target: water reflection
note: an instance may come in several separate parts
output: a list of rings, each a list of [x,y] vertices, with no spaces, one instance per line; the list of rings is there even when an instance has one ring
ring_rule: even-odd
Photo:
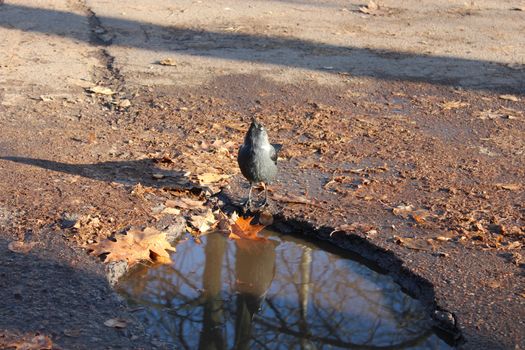
[[[146,325],[147,331],[155,337],[172,343],[175,348],[194,349],[335,349],[340,348],[363,349],[448,349],[448,345],[431,332],[430,323],[418,301],[403,293],[390,277],[382,275],[355,261],[324,251],[309,243],[268,233],[271,239],[264,241],[231,241],[219,234],[210,234],[203,239],[203,244],[199,245],[190,240],[179,244],[171,265],[138,269],[120,284],[121,292],[133,304],[144,306],[139,315]]]

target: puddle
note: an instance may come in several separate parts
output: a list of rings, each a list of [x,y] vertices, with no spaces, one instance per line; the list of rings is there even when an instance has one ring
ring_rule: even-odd
[[[405,294],[390,277],[380,274],[360,263],[336,253],[342,253],[331,247],[329,252],[311,243],[289,236],[263,231],[268,241],[232,241],[217,233],[202,237],[201,245],[189,239],[177,245],[177,252],[172,255],[173,263],[150,268],[140,267],[120,282],[119,291],[133,307],[141,307],[135,314],[144,324],[151,337],[170,343],[177,349],[354,349],[451,349],[448,345],[432,331],[430,319],[426,315],[420,302]]]

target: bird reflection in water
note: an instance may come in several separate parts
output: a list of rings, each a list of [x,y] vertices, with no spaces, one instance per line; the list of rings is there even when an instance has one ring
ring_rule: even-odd
[[[451,348],[431,331],[431,323],[420,303],[402,292],[389,276],[382,275],[355,261],[326,251],[311,243],[266,232],[270,239],[254,241],[244,239],[232,241],[220,234],[210,234],[204,237],[201,245],[189,240],[177,246],[177,252],[172,255],[173,263],[133,272],[120,286],[120,292],[133,304],[144,306],[137,314],[152,337],[168,342],[175,348],[216,350],[229,349],[288,349],[345,348],[446,349]]]
[[[242,239],[236,241],[237,245],[236,253],[235,266],[236,284],[235,289],[237,294],[236,299],[237,310],[236,314],[235,331],[235,349],[250,349],[250,345],[252,328],[252,323],[254,315],[260,308],[262,303],[275,275],[275,262],[276,258],[275,247],[278,243],[271,240],[257,241]]]

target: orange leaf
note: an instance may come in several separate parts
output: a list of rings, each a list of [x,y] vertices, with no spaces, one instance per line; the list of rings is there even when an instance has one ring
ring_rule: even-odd
[[[161,232],[153,228],[148,227],[143,230],[135,229],[130,230],[124,235],[116,235],[116,241],[105,239],[100,242],[89,245],[88,248],[92,250],[91,254],[97,256],[106,253],[110,253],[106,256],[105,263],[124,260],[131,266],[142,261],[151,261],[159,263],[167,263],[171,262],[168,250],[175,251],[175,248],[167,241],[165,232]]]
[[[239,217],[232,226],[232,231],[230,235],[230,238],[236,239],[235,235],[240,238],[259,239],[262,238],[257,236],[258,232],[264,229],[265,226],[260,224],[252,225],[251,222],[253,219],[253,217],[246,217],[248,218]]]

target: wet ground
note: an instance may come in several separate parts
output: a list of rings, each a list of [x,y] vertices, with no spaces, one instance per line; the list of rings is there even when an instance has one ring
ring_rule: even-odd
[[[173,264],[150,267],[143,266],[130,273],[119,285],[119,291],[137,309],[135,313],[143,322],[149,334],[172,344],[177,349],[213,348],[218,349],[318,349],[373,348],[420,349],[450,349],[448,345],[433,333],[432,322],[421,303],[405,294],[393,280],[348,257],[345,251],[326,244],[315,244],[287,235],[281,236],[270,231],[262,231],[259,235],[268,238],[262,241],[232,240],[220,233],[210,233],[198,244],[191,238],[177,244],[177,252],[172,254]]]
[[[0,344],[4,347],[40,336],[49,337],[55,346],[68,349],[105,348],[169,348],[169,344],[149,338],[133,311],[112,294],[101,260],[87,255],[86,246],[134,227],[153,227],[176,236],[186,229],[191,217],[211,207],[236,205],[247,195],[247,184],[238,171],[234,157],[253,114],[267,126],[272,142],[283,144],[278,180],[270,189],[275,228],[284,233],[300,233],[331,242],[362,257],[401,286],[410,297],[418,300],[435,326],[459,337],[458,347],[470,349],[513,349],[525,347],[524,323],[525,299],[523,252],[524,236],[525,122],[523,52],[523,10],[519,1],[433,2],[422,8],[419,1],[385,2],[381,10],[366,15],[358,2],[318,1],[185,2],[148,4],[131,0],[122,6],[101,1],[41,1],[37,4],[29,1],[0,1],[1,68],[0,83],[0,229],[0,308],[10,316],[0,318]],[[187,197],[201,204],[175,211],[167,204]],[[113,89],[111,96],[84,90],[98,85]],[[26,241],[28,251],[11,250],[9,242]],[[125,328],[104,325],[109,319],[124,319]]]

